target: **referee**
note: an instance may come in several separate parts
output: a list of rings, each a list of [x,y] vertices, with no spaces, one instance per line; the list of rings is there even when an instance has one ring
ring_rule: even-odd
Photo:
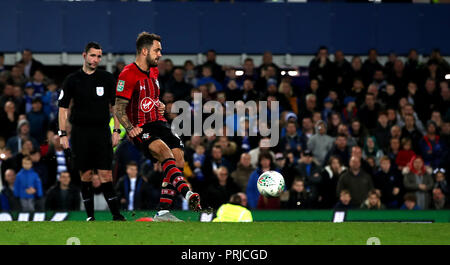
[[[86,221],[94,221],[94,196],[92,184],[92,176],[95,169],[102,180],[101,188],[113,216],[113,220],[124,221],[125,219],[120,213],[118,199],[113,188],[112,177],[113,146],[118,144],[120,137],[120,125],[116,117],[112,136],[109,128],[110,112],[110,106],[115,104],[115,80],[112,74],[97,68],[102,58],[102,48],[97,42],[89,42],[82,53],[84,61],[82,68],[66,77],[59,99],[59,134],[61,144],[65,150],[70,148],[66,129],[67,127],[68,110],[72,100],[69,120],[72,126],[71,135],[71,144],[74,163],[75,168],[80,171],[82,197],[88,217]]]

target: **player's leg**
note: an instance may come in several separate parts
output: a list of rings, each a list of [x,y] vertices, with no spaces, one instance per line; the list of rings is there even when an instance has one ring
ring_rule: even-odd
[[[100,170],[99,168],[98,172],[101,182],[101,188],[106,201],[113,216],[113,220],[118,221],[125,221],[126,219],[120,214],[120,210],[119,201],[113,186],[112,179],[112,171],[110,170]]]
[[[184,156],[184,150],[179,147],[171,149],[175,159],[176,167],[182,172],[183,172],[185,163]],[[196,210],[200,210],[201,209],[200,202],[200,197],[198,193],[195,193],[190,190],[185,196],[186,200],[190,203],[189,204],[190,209]]]
[[[86,171],[82,171],[80,172],[81,184],[81,191],[84,207],[85,205],[85,210],[88,216],[87,221],[93,221],[95,220],[94,213],[94,195],[92,183],[92,170],[88,170]]]

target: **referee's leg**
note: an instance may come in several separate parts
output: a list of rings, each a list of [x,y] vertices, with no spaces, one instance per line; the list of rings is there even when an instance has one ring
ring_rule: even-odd
[[[120,221],[125,221],[125,219],[120,213],[120,209],[118,197],[115,192],[114,189],[112,181],[112,170],[102,170],[98,169],[97,171],[101,181],[101,188],[110,210],[113,216],[113,220]]]
[[[82,197],[85,208],[88,217],[87,221],[91,221],[95,220],[94,213],[94,195],[92,183],[92,170],[88,170],[83,172],[83,171],[80,172],[81,180],[81,189]]]

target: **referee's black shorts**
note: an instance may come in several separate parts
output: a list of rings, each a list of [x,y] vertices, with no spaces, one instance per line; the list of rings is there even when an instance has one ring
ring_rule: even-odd
[[[176,135],[172,131],[169,124],[163,121],[156,121],[149,123],[145,124],[141,127],[143,130],[139,136],[132,138],[135,145],[142,151],[145,156],[153,162],[157,162],[157,159],[153,157],[150,151],[148,146],[154,141],[158,139],[162,140],[170,149],[179,148],[183,150],[184,145],[181,139]]]
[[[113,151],[112,144],[110,127],[106,125],[103,127],[93,127],[72,125],[71,142],[74,166],[78,170],[84,172],[91,169],[112,170]]]

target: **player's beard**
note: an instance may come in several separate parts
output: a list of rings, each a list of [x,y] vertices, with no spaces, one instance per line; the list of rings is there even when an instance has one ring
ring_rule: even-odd
[[[150,67],[148,68],[153,67],[157,67],[158,65],[158,61],[156,59],[152,59],[149,53],[146,58],[147,65]]]

